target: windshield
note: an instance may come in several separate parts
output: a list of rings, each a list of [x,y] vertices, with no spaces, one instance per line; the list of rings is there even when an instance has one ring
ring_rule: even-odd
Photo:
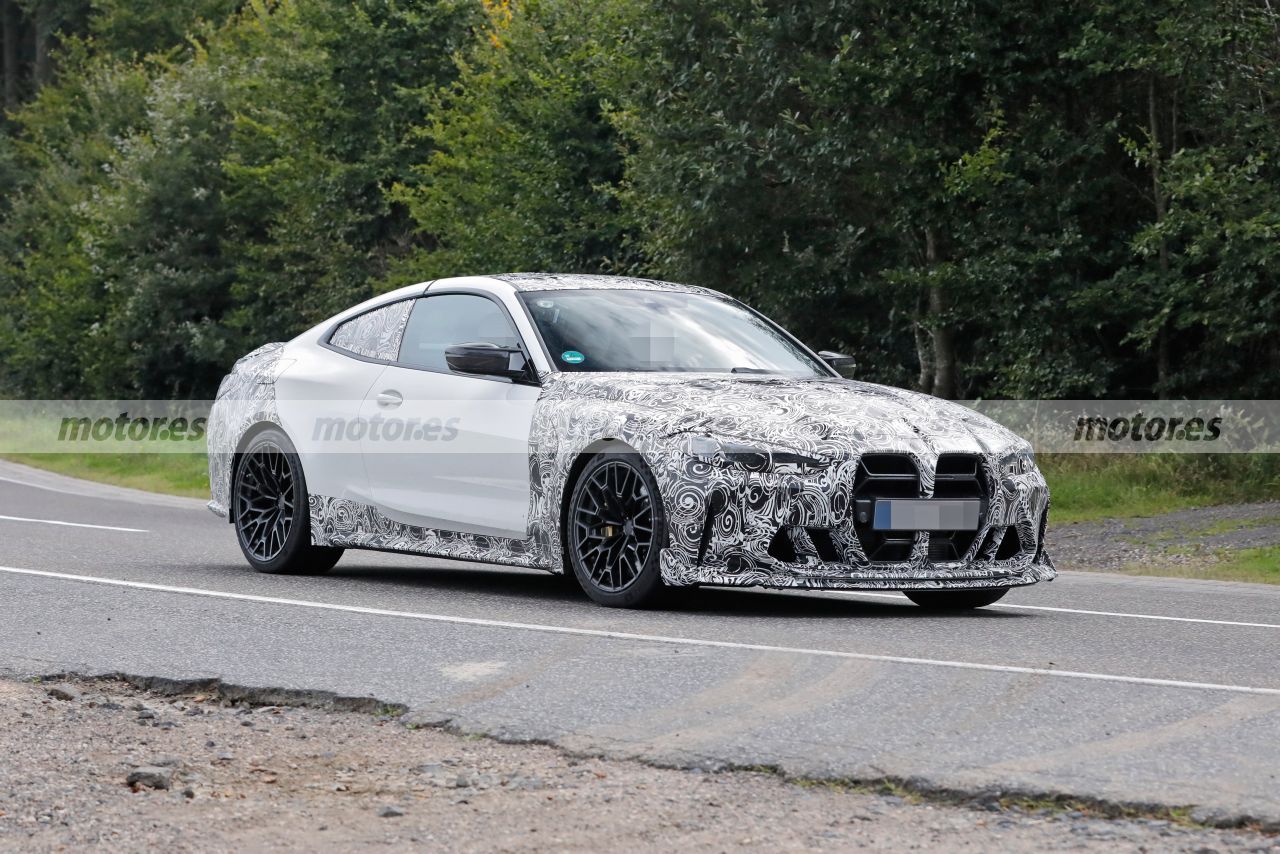
[[[667,372],[725,372],[782,374],[794,376],[831,376],[823,365],[805,352],[774,324],[739,304],[712,296],[682,292],[610,289],[601,290],[579,289],[529,292],[520,295],[528,309],[557,369],[564,371],[603,372],[634,371]]]

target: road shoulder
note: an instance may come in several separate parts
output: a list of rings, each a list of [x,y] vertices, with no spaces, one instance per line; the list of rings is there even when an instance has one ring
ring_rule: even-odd
[[[1280,501],[1235,505],[1225,505],[1178,511],[1151,517],[1117,519],[1049,526],[1048,547],[1060,569],[1280,584],[1280,555],[1274,553],[1280,545]]]
[[[1116,820],[1085,807],[1010,802],[991,795],[966,806],[925,801],[906,792],[870,791],[788,782],[771,773],[736,771],[715,773],[657,768],[634,762],[573,755],[544,745],[507,744],[452,732],[398,709],[316,695],[307,698],[283,693],[261,696],[219,685],[155,691],[114,679],[71,680],[51,684],[0,680],[0,751],[9,758],[8,797],[0,803],[0,846],[80,847],[107,839],[124,848],[190,847],[195,838],[204,850],[284,849],[352,849],[371,844],[427,844],[447,850],[668,850],[677,843],[684,850],[863,848],[892,851],[912,846],[978,846],[982,850],[1045,850],[1068,838],[1080,848],[1102,850],[1280,850],[1276,838],[1248,830],[1221,830],[1195,826],[1185,816],[1133,816]]]
[[[7,460],[0,459],[0,481],[7,481],[39,489],[84,497],[182,509],[205,509],[206,500],[146,491],[68,476]]]

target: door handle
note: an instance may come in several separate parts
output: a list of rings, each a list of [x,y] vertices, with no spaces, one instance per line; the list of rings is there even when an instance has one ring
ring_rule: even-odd
[[[392,409],[400,406],[403,401],[403,397],[399,392],[392,390],[385,390],[378,393],[376,397],[376,401],[379,408],[386,409]]]

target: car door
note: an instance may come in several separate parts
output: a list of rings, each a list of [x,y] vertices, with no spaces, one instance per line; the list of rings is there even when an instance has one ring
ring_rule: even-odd
[[[366,396],[398,351],[401,337],[413,299],[401,299],[362,312],[336,325],[322,340],[292,349],[293,362],[276,383],[278,413],[301,458],[310,494],[352,500],[362,504],[373,503],[358,434],[358,418]]]
[[[398,362],[387,367],[374,384],[360,412],[369,426],[362,445],[374,501],[382,514],[396,521],[435,529],[518,538],[527,536],[529,496],[529,432],[540,387],[503,378],[460,374],[449,369],[444,349],[455,344],[488,343],[506,347],[525,346],[506,308],[495,296],[480,292],[444,292],[417,299],[404,332]]]

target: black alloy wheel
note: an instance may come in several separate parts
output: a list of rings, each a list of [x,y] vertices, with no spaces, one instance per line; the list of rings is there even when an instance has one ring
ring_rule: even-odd
[[[665,533],[665,519],[656,482],[639,456],[633,453],[607,452],[593,457],[574,484],[569,508],[567,543],[571,568],[585,592],[598,603],[618,607],[635,607],[651,603],[662,590],[659,555]]]
[[[321,574],[332,568],[343,553],[343,548],[311,545],[307,493],[299,459],[287,437],[279,429],[269,428],[253,438],[237,459],[233,484],[231,513],[240,548],[248,561],[258,572],[288,574]]]
[[[243,539],[244,547],[252,559],[263,562],[269,562],[280,555],[293,528],[297,508],[294,502],[294,472],[289,460],[281,448],[269,443],[263,443],[244,457],[236,495],[236,524]]]

